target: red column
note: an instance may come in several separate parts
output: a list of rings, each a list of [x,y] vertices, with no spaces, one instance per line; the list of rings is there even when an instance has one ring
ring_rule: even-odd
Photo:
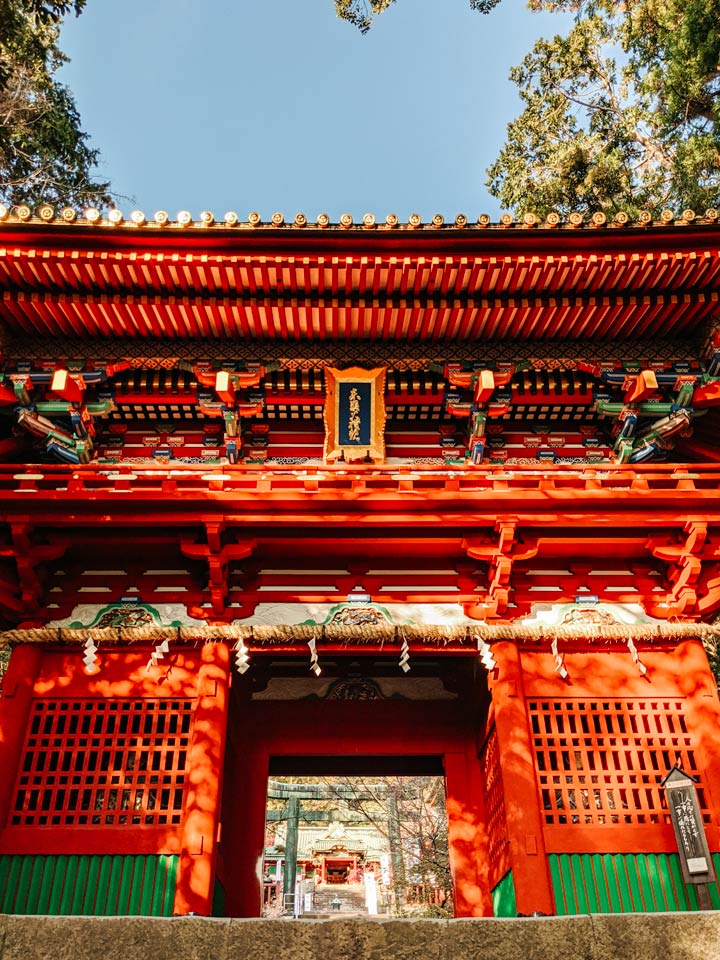
[[[0,778],[0,825],[4,825],[7,820],[26,733],[34,686],[41,662],[42,652],[38,644],[25,644],[15,648],[12,652],[7,671],[3,681],[2,694],[0,698],[0,770],[4,772]]]
[[[535,912],[554,914],[554,906],[544,841],[542,814],[536,780],[533,749],[523,688],[520,656],[516,644],[509,642],[493,644],[493,653],[498,669],[497,676],[491,680],[491,688],[502,773],[512,872],[518,913],[527,915]]]
[[[444,756],[446,787],[446,805],[448,820],[448,842],[454,893],[454,908],[456,917],[492,916],[493,912],[489,888],[487,884],[487,871],[482,869],[488,855],[481,796],[482,791],[479,765],[476,758],[465,752],[448,752]]]
[[[210,915],[211,911],[217,851],[221,790],[227,726],[230,669],[228,646],[220,643],[208,643],[203,647],[198,679],[198,700],[195,713],[192,738],[188,758],[187,788],[178,877],[173,910],[178,915],[189,914]]]
[[[226,801],[228,805],[225,815],[227,826],[224,831],[224,853],[229,883],[226,893],[226,907],[229,917],[257,917],[261,916],[262,896],[260,871],[264,850],[264,838],[269,757],[265,750],[258,747],[250,721],[250,711],[240,710],[233,713],[232,748],[230,752],[227,774],[229,780]],[[278,892],[282,900],[282,884]]]

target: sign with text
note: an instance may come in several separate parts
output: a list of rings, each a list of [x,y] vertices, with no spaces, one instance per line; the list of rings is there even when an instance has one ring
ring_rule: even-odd
[[[377,368],[370,370],[354,367],[342,371],[331,368],[325,368],[326,391],[325,414],[325,438],[324,457],[326,461],[340,460],[357,461],[368,457],[376,463],[384,461],[384,438],[385,422],[384,389],[386,368]]]
[[[677,767],[673,767],[663,781],[672,823],[678,847],[683,878],[686,883],[705,884],[715,880],[715,875],[693,778]]]

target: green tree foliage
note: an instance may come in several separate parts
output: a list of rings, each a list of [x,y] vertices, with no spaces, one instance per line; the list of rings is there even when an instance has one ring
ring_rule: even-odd
[[[371,28],[374,16],[386,11],[396,0],[334,0],[337,16],[355,26],[364,34]],[[471,8],[480,12],[487,13],[501,1],[499,0],[468,0]]]
[[[506,144],[488,172],[490,191],[516,214],[531,211],[544,215],[553,210],[563,215],[573,210],[606,212],[692,208],[700,212],[720,204],[720,0],[530,0],[531,8],[575,13],[573,25],[568,35],[540,41],[511,74],[524,105],[521,115],[508,126]]]
[[[54,204],[103,205],[109,202],[108,184],[94,179],[92,171],[98,160],[98,151],[88,146],[88,136],[81,130],[79,115],[70,90],[55,79],[56,72],[67,59],[57,47],[60,22],[70,12],[80,13],[86,0],[0,0],[0,200],[5,203],[37,205],[42,202]]]

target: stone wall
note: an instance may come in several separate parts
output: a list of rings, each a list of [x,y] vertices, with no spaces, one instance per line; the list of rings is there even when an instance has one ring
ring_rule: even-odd
[[[621,915],[531,919],[431,920],[217,920],[198,918],[105,918],[0,916],[0,960],[156,960],[314,960],[501,960],[718,960],[720,956],[720,912],[696,914]]]

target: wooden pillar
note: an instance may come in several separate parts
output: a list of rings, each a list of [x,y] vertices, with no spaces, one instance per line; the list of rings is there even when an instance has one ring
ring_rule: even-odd
[[[296,884],[298,840],[300,808],[300,801],[299,797],[292,795],[288,798],[287,807],[287,822],[285,856],[285,868],[283,882],[283,905],[290,913],[294,906]]]
[[[225,817],[229,820],[223,835],[227,844],[224,854],[228,867],[229,886],[226,892],[226,901],[229,916],[249,918],[261,916],[262,898],[261,867],[263,856],[269,757],[254,741],[249,711],[239,711],[233,714],[233,751],[229,761],[228,774],[230,780]],[[283,861],[282,872],[284,877],[287,864]],[[279,889],[281,895],[282,882]]]
[[[497,676],[490,681],[502,775],[512,872],[518,913],[526,916],[535,913],[554,914],[554,905],[544,840],[542,812],[536,777],[533,748],[523,687],[520,655],[516,643],[504,641],[493,645],[493,654],[497,664]]]
[[[0,778],[0,824],[5,825],[9,813],[18,770],[26,735],[34,686],[42,658],[42,651],[39,644],[25,644],[15,648],[12,652],[3,684],[0,700],[0,770],[4,772]]]
[[[488,860],[487,840],[483,822],[482,791],[480,780],[480,770],[474,748],[461,752],[447,752],[443,758],[445,773],[449,853],[454,893],[454,909],[456,917],[493,916],[491,896],[487,883],[487,869],[483,874],[482,865]]]
[[[223,763],[225,754],[230,669],[228,646],[220,643],[208,643],[203,646],[198,678],[198,699],[195,711],[192,738],[188,756],[186,799],[180,858],[173,912],[177,915],[195,914],[207,916],[211,914],[217,850]]]
[[[393,888],[395,900],[395,906],[398,911],[402,908],[404,895],[405,877],[404,862],[402,848],[402,841],[400,833],[399,813],[396,795],[390,793],[387,798],[387,808],[388,814],[387,825],[392,867]]]

